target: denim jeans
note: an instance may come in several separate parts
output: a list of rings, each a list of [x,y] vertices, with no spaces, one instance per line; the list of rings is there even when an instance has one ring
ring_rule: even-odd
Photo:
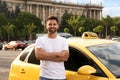
[[[40,76],[40,80],[67,80],[65,79],[52,79],[41,77]]]

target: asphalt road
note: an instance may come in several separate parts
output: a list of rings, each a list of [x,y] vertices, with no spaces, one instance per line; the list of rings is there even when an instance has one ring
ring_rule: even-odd
[[[20,50],[14,51],[9,50],[5,51],[4,50],[0,50],[0,80],[8,80],[9,70],[10,70],[10,66],[12,62],[17,56],[21,51]]]

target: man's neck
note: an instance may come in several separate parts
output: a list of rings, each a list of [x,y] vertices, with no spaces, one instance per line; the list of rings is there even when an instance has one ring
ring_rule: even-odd
[[[57,32],[56,32],[53,34],[52,34],[48,32],[48,37],[53,39],[57,37]]]

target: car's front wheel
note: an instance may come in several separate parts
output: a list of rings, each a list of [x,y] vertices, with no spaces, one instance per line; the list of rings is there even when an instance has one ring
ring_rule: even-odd
[[[16,47],[13,47],[12,50],[16,51]]]
[[[6,47],[2,48],[5,50],[8,50],[8,48]]]

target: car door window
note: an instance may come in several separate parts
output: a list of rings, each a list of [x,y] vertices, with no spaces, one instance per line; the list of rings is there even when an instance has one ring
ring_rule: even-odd
[[[106,77],[106,75],[104,73],[97,65],[94,61],[82,52],[81,51],[76,49],[72,47],[69,47],[70,56],[67,62],[65,62],[65,69],[67,70],[74,71],[78,72],[77,71],[81,66],[85,65],[89,65],[93,67],[97,70],[96,74],[92,74],[98,76]]]
[[[27,48],[27,49],[23,51],[22,55],[20,56],[20,60],[25,62],[35,64],[40,65],[40,61],[36,59],[38,58],[35,57],[35,52],[34,47],[31,47]]]
[[[70,56],[67,62],[65,62],[65,68],[68,70],[77,71],[78,69],[79,68],[84,65],[90,64],[89,60],[79,51],[74,48],[70,47],[69,49],[70,53]]]
[[[22,55],[20,56],[20,60],[23,61],[25,60],[27,56],[30,51],[31,48],[26,49],[28,50],[23,51]]]
[[[28,59],[28,63],[30,63],[40,65],[40,60],[37,60],[36,56],[35,55],[35,51],[34,48],[30,55]]]

